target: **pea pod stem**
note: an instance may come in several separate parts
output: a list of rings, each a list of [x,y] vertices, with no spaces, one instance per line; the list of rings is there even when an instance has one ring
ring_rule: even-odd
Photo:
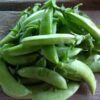
[[[69,34],[50,34],[48,35],[43,35],[35,36],[27,37],[21,40],[21,43],[24,45],[30,45],[28,46],[33,45],[31,46],[39,45],[43,45],[41,46],[46,45],[52,45],[61,43],[70,44],[74,44],[78,42],[78,44],[83,40],[84,40],[84,37],[82,36],[78,36],[78,39],[77,36]],[[80,40],[79,38],[83,39],[82,40],[80,42],[77,40]]]

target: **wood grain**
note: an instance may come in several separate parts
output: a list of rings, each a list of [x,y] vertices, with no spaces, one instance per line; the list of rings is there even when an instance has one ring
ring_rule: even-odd
[[[9,30],[14,26],[16,22],[19,18],[20,14],[20,12],[8,11],[0,11],[0,38],[1,38],[8,33]],[[93,96],[91,95],[89,90],[86,84],[82,84],[78,92],[68,100],[100,100],[100,74],[96,74],[97,83],[97,87],[96,94]],[[85,11],[97,25],[100,25],[100,11]],[[10,97],[5,96],[1,90],[0,93],[0,100],[16,100]]]
[[[29,6],[33,6],[34,4],[34,3],[38,2],[39,3],[40,2],[42,3],[47,0],[0,0],[0,10],[11,10],[9,11],[14,10],[22,10]],[[62,3],[66,6],[67,6],[67,7],[76,5],[78,3],[83,3],[84,4],[81,8],[84,10],[88,10],[86,9],[91,10],[100,10],[100,0],[57,0],[57,2],[60,6]]]

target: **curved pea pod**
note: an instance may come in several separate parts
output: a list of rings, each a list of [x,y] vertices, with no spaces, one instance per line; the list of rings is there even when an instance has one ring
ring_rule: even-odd
[[[44,10],[39,10],[41,11],[38,11],[32,14],[25,20],[23,22],[21,26],[22,28],[26,26],[25,25],[29,24],[30,22],[35,21],[41,19],[42,19],[43,13],[44,15]]]
[[[65,17],[66,15],[69,19],[70,20],[78,25],[83,27],[85,29],[98,41],[100,41],[100,31],[96,26],[90,19],[83,16],[79,15],[75,13],[69,12],[71,13],[66,13]]]
[[[31,53],[38,51],[41,47],[39,46],[28,46],[21,44],[18,45],[6,48],[5,47],[3,51],[1,51],[5,54],[8,54],[12,56],[17,56]]]
[[[24,65],[33,64],[36,60],[38,58],[38,54],[32,54],[28,55],[17,56],[3,55],[3,59],[8,63],[14,65]]]
[[[74,36],[76,35],[66,34],[51,34],[47,35],[43,35],[35,36],[27,37],[21,40],[21,42],[24,46],[25,45],[31,46],[29,45],[33,46],[38,45],[36,46],[41,45],[42,46],[47,45],[51,45],[64,43],[67,44],[77,44],[77,45],[81,43],[85,38],[84,36],[80,35],[81,36],[78,35]]]
[[[9,96],[16,98],[20,98],[27,97],[25,96],[31,95],[31,91],[29,90],[25,87],[16,81],[13,77],[14,76],[11,76],[7,68],[6,67],[5,63],[1,60],[0,61],[0,84],[3,90],[3,92]]]
[[[53,25],[53,8],[48,8],[45,12],[42,20],[40,26],[40,33],[41,35],[46,34],[50,34],[57,33],[55,31],[56,31],[56,27],[54,26]],[[54,45],[49,45],[51,46],[44,46],[42,49],[42,54],[50,61],[54,63],[58,63],[59,61],[56,49]],[[55,27],[55,30],[54,29]]]
[[[46,68],[40,67],[25,67],[27,68],[20,69],[18,72],[20,76],[27,78],[33,78],[34,79],[35,78],[43,81],[48,83],[49,84],[50,84],[58,88],[62,89],[66,89],[67,88],[67,84],[66,81],[61,75],[54,71],[50,70]]]
[[[93,72],[100,72],[100,55],[93,55],[89,57],[85,62],[89,67],[89,69],[90,67]]]
[[[65,100],[72,96],[79,88],[80,86],[80,84],[76,82],[73,82],[69,81],[68,84],[68,88],[66,89],[59,89],[53,88],[49,86],[43,85],[30,87],[30,89],[33,93],[32,96],[32,100]]]
[[[96,88],[96,80],[94,75],[91,69],[84,63],[78,60],[73,60],[75,61],[72,61],[68,63],[62,63],[64,62],[60,63],[59,63],[58,67],[62,72],[61,71],[62,75],[63,75],[67,78],[71,79],[72,80],[82,80],[86,81],[89,87],[92,94],[94,95]]]
[[[43,57],[41,58],[37,61],[35,65],[37,66],[41,66],[46,67],[46,59]]]

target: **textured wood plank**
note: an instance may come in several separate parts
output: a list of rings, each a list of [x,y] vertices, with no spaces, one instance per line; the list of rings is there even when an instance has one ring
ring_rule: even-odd
[[[0,38],[8,33],[9,29],[11,29],[15,24],[18,19],[20,14],[18,13],[20,12],[8,11],[0,11]],[[100,74],[96,74],[97,83],[97,87],[96,94],[93,96],[91,95],[89,90],[86,84],[82,84],[78,92],[68,100],[100,100]],[[85,11],[97,25],[100,25],[100,11]],[[15,99],[5,96],[1,90],[0,92],[0,100],[15,100]]]
[[[1,38],[8,33],[9,29],[11,29],[12,25],[13,27],[16,21],[19,17],[17,16],[19,16],[19,12],[7,11],[2,12],[4,11],[0,11],[0,38]]]
[[[22,10],[27,7],[29,6],[33,6],[35,4],[33,3],[40,2],[42,3],[47,0],[0,0],[0,10]],[[82,2],[84,4],[81,8],[85,10],[100,10],[100,0],[57,0],[58,4],[61,5],[62,3],[67,6],[70,7],[68,6],[73,6],[77,4],[78,3]]]

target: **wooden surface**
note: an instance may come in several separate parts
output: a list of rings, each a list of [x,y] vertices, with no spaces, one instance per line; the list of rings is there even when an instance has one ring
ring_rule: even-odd
[[[35,4],[33,3],[40,2],[42,3],[47,0],[0,0],[0,10],[22,10],[26,8],[28,6],[32,6]],[[81,8],[85,10],[88,10],[86,9],[91,10],[100,10],[100,0],[57,0],[58,4],[60,4],[61,6],[62,3],[67,6],[72,6],[78,3],[83,3],[84,4]]]
[[[8,33],[9,29],[11,29],[14,25],[15,23],[18,19],[20,14],[18,13],[20,12],[8,11],[0,11],[0,36],[2,39],[2,36],[6,35]],[[97,87],[96,94],[93,96],[90,94],[89,89],[88,89],[86,84],[81,85],[81,86],[78,92],[68,100],[100,100],[100,74],[98,74],[96,75],[97,83]],[[100,11],[86,11],[86,12],[92,19],[97,25],[100,25]],[[15,99],[5,96],[1,90],[0,92],[0,100],[15,100]],[[84,74],[86,74],[85,72]]]

